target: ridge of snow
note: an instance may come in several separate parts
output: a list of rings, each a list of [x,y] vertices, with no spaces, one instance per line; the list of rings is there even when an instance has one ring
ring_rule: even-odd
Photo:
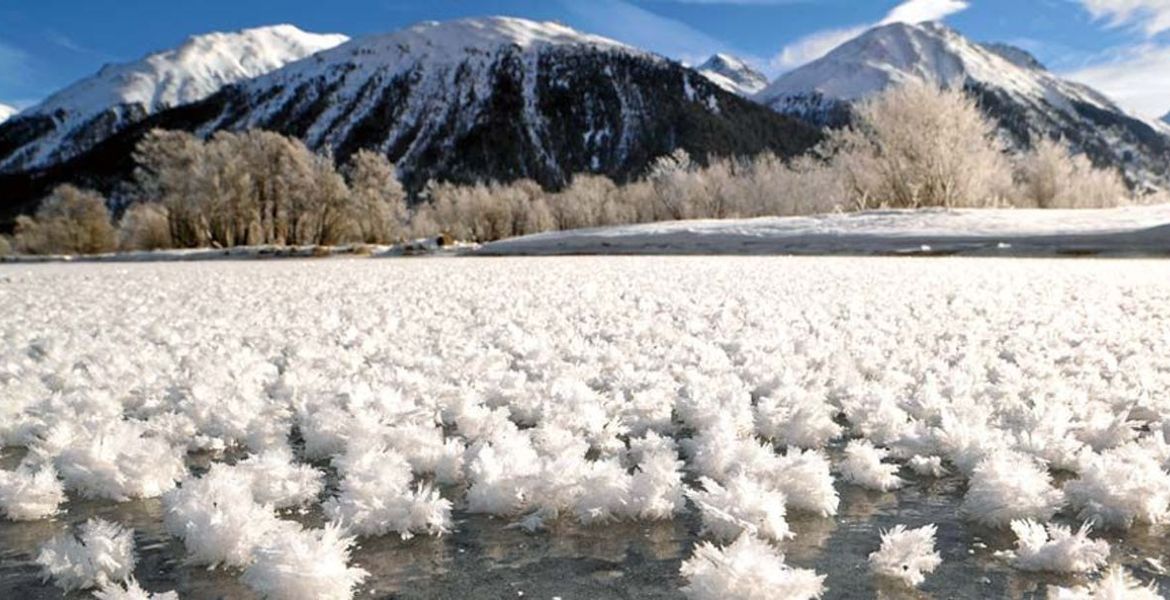
[[[189,37],[181,46],[148,55],[138,61],[106,65],[93,76],[83,79],[54,94],[43,102],[23,112],[20,116],[40,116],[52,118],[56,126],[53,131],[0,159],[0,168],[35,168],[69,157],[87,149],[62,148],[73,133],[109,111],[114,111],[114,129],[164,109],[199,101],[215,93],[227,85],[253,78],[347,41],[349,37],[339,34],[318,34],[305,32],[292,25],[283,24],[228,33],[216,32]]]
[[[939,23],[906,24],[896,23],[874,28],[838,47],[824,57],[780,77],[755,97],[764,104],[774,105],[791,96],[818,94],[825,98],[847,101],[862,99],[894,85],[918,80],[953,88],[971,81],[1002,90],[1019,98],[1042,99],[1055,106],[1065,108],[1074,100],[1115,112],[1123,112],[1117,105],[1101,94],[1083,85],[1064,80],[1023,60],[1023,50],[999,46],[994,49],[970,41],[957,32]]]
[[[752,96],[764,89],[769,84],[766,77],[739,58],[725,54],[717,53],[695,69],[702,75],[725,90],[746,97]]]
[[[368,86],[373,81],[384,88],[396,78],[408,73],[416,87],[409,101],[400,108],[404,120],[421,124],[425,130],[439,126],[432,118],[452,111],[471,115],[473,106],[491,97],[494,83],[489,74],[502,53],[519,48],[524,70],[535,70],[542,52],[552,49],[575,49],[618,53],[656,61],[666,60],[656,55],[600,36],[583,33],[556,22],[540,22],[510,17],[483,17],[440,22],[426,21],[398,31],[359,38],[241,84],[241,89],[258,101],[245,121],[233,125],[244,128],[258,126],[305,87],[312,88],[311,94],[327,93],[331,109],[314,123],[303,137],[312,147],[340,139],[375,106],[380,94]],[[456,109],[440,99],[454,90],[459,92],[461,105]],[[535,106],[534,81],[528,81],[524,94],[525,104]],[[541,120],[531,114],[525,127],[541,127]],[[531,130],[532,140],[541,139],[539,131]],[[205,133],[221,125],[213,122]],[[358,100],[357,107],[349,110],[353,100]],[[282,91],[274,96],[270,92],[276,88]]]
[[[422,62],[445,64],[459,63],[471,56],[489,56],[502,48],[517,47],[525,51],[543,47],[572,45],[625,51],[641,55],[645,52],[610,39],[583,33],[556,22],[539,22],[509,17],[486,17],[445,21],[425,21],[398,31],[358,38],[320,53],[312,60],[289,66],[256,79],[252,87],[267,87],[275,80],[293,79],[319,72],[323,66],[349,64],[361,71],[386,70],[390,73],[400,72]]]
[[[28,114],[55,115],[59,110],[71,115],[87,114],[120,104],[141,104],[148,113],[201,100],[228,84],[260,75],[315,53],[348,41],[349,37],[339,34],[317,34],[305,32],[294,26],[286,24],[242,30],[232,33],[216,32],[190,37],[179,47],[151,54],[138,61],[104,66],[96,75],[78,82],[51,96],[41,104],[29,109]]]
[[[979,44],[985,49],[1001,57],[1015,65],[1023,68],[1042,71],[1047,70],[1046,66],[1032,54],[1026,50],[1009,44],[994,42]]]
[[[14,107],[4,104],[0,104],[0,123],[2,123],[18,113],[19,111]]]

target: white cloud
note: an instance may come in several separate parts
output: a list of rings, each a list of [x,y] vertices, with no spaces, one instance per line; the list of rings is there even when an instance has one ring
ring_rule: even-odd
[[[940,20],[969,8],[969,3],[964,0],[908,0],[891,9],[885,17],[876,23],[843,28],[823,30],[803,37],[784,47],[771,61],[772,68],[779,72],[790,70],[822,57],[841,44],[863,33],[872,27],[894,23],[917,23]]]
[[[1153,36],[1170,29],[1170,0],[1080,0],[1081,4],[1085,7],[1094,18],[1107,20],[1112,27],[1132,26],[1142,31],[1149,36]]]
[[[772,60],[772,66],[779,71],[787,71],[803,65],[822,57],[838,46],[854,38],[868,30],[870,26],[856,26],[849,28],[822,30],[801,38],[796,41],[785,46]]]
[[[1150,118],[1156,118],[1170,111],[1170,69],[1170,46],[1151,43],[1145,43],[1116,50],[1099,63],[1064,74],[1067,78],[1084,83],[1104,93],[1129,110]]]
[[[913,24],[931,21],[936,21],[965,10],[969,7],[969,3],[963,0],[909,0],[897,6],[889,12],[880,24],[901,23],[909,23]]]

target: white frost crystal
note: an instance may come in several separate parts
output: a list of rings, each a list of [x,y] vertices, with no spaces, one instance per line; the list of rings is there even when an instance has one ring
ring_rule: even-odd
[[[825,577],[807,569],[794,568],[786,564],[783,555],[767,542],[745,533],[729,546],[720,549],[707,541],[696,546],[692,557],[683,562],[680,572],[689,583],[681,590],[691,600],[768,600],[779,598],[790,600],[806,600],[821,597]]]
[[[880,549],[869,555],[869,562],[874,572],[880,575],[901,580],[911,587],[916,587],[924,581],[925,575],[934,571],[942,562],[941,556],[935,550],[936,525],[929,525],[915,529],[908,529],[903,525],[897,525],[892,529],[881,534],[881,544]]]
[[[0,471],[0,511],[9,519],[15,521],[29,521],[50,517],[57,513],[60,505],[66,498],[63,486],[52,466],[46,466],[36,469],[25,466],[13,471]]]
[[[881,491],[889,491],[900,488],[904,482],[897,474],[898,466],[882,462],[890,454],[886,450],[874,447],[870,442],[863,440],[853,440],[845,447],[845,457],[840,466],[843,478],[847,481],[869,489]]]
[[[354,597],[354,590],[369,574],[362,569],[349,566],[350,552],[355,539],[346,536],[341,528],[328,523],[323,529],[304,530],[277,538],[257,549],[255,561],[244,572],[243,581],[264,598],[276,600],[348,600]]]
[[[974,471],[960,510],[971,520],[990,527],[1003,527],[1018,519],[1049,520],[1065,502],[1063,493],[1051,485],[1051,476],[1033,460],[1028,457],[1012,452],[1000,452],[980,462]]]
[[[133,572],[136,560],[132,530],[126,529],[117,524],[99,519],[91,519],[80,526],[76,535],[66,534],[54,538],[42,546],[35,560],[41,566],[43,579],[52,579],[57,586],[66,591],[96,587],[126,580]]]
[[[1014,520],[1010,525],[1017,538],[1015,551],[1006,553],[1016,568],[1026,571],[1042,571],[1072,573],[1093,572],[1105,565],[1109,557],[1110,547],[1107,541],[1088,539],[1091,528],[1088,522],[1075,532],[1065,526],[1055,524],[1043,525],[1031,520]]]

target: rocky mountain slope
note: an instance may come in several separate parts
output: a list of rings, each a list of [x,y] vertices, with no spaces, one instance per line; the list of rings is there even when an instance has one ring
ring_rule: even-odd
[[[763,90],[768,84],[768,78],[740,59],[726,54],[716,54],[697,68],[699,72],[717,85],[728,91],[747,97],[753,96]]]
[[[307,33],[289,24],[227,33],[215,33],[191,37],[179,47],[150,55],[136,62],[106,66],[93,76],[77,82],[0,126],[0,172],[13,172],[50,167],[84,153],[103,140],[159,111],[201,100],[217,92],[226,85],[252,78],[346,41],[346,36]]]
[[[329,151],[341,162],[360,149],[374,149],[394,160],[407,187],[417,191],[430,179],[462,181],[533,179],[550,188],[565,184],[574,172],[595,172],[621,180],[641,175],[653,159],[682,147],[696,157],[755,154],[767,150],[787,157],[804,151],[820,139],[817,130],[722,89],[695,71],[670,60],[599,37],[583,34],[558,24],[504,18],[424,23],[398,32],[353,41],[225,89],[203,101],[164,111],[117,135],[68,164],[50,170],[24,174],[8,188],[24,202],[63,178],[104,189],[130,173],[130,148],[151,127],[182,129],[206,135],[218,130],[266,129],[297,137],[314,150]]]
[[[996,120],[1009,144],[1024,149],[1040,136],[1060,137],[1100,165],[1117,166],[1133,184],[1166,187],[1170,182],[1170,138],[1162,127],[1129,114],[1103,95],[1086,86],[1058,78],[1027,52],[1007,45],[984,45],[971,42],[955,31],[936,23],[913,25],[899,23],[877,27],[844,44],[817,61],[783,75],[754,98],[784,114],[793,115],[820,125],[839,125],[849,121],[852,105],[889,87],[908,81],[924,81],[950,87],[962,86],[977,96],[988,115]]]

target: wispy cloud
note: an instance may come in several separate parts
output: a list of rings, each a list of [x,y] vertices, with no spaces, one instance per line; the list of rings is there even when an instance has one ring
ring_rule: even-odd
[[[1106,20],[1111,27],[1133,27],[1143,32],[1148,36],[1153,36],[1166,31],[1170,31],[1170,0],[1080,0],[1080,2],[1095,19]]]
[[[665,3],[667,2],[679,4],[730,5],[759,6],[772,6],[809,3],[813,0],[654,0]]]
[[[1147,117],[1153,118],[1166,114],[1170,109],[1170,55],[1170,46],[1153,43],[1142,43],[1135,45],[1112,50],[1094,64],[1063,74],[1068,78],[1084,83],[1105,93],[1126,108]]]
[[[0,41],[0,85],[6,86],[17,86],[25,83],[33,73],[31,58],[27,53],[20,49]]]
[[[638,47],[693,64],[701,62],[716,52],[737,52],[724,42],[677,20],[660,15],[622,0],[559,0],[560,4],[574,17],[574,26]]]
[[[784,47],[771,61],[771,68],[778,72],[788,71],[822,57],[836,47],[876,26],[894,23],[917,23],[940,20],[969,8],[969,3],[964,0],[908,0],[895,7],[882,19],[875,23],[823,30],[807,35]]]

